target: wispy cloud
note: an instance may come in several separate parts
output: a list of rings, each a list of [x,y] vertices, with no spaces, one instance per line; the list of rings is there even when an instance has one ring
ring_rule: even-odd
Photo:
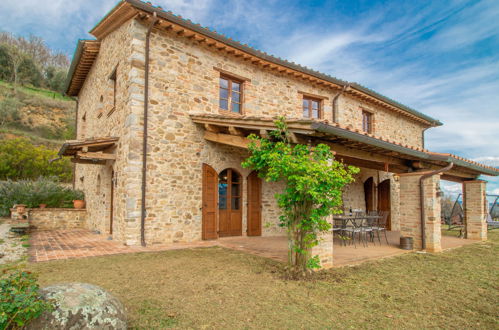
[[[406,2],[351,2],[329,1],[317,3],[294,0],[249,0],[245,1],[231,0],[152,0],[153,4],[168,10],[263,50],[349,81],[356,81],[444,122],[445,126],[428,130],[426,137],[427,147],[439,152],[452,152],[498,166],[499,83],[499,2],[495,0],[470,1],[460,0],[424,2],[420,1]],[[24,34],[31,33],[42,35],[55,48],[72,53],[76,39],[90,36],[86,33],[118,1],[110,0],[54,0],[50,1],[28,0],[1,0],[0,5],[0,29]],[[491,180],[490,191],[499,189],[499,180]]]

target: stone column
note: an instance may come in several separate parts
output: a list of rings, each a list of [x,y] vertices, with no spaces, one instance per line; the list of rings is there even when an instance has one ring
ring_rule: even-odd
[[[475,180],[471,181],[463,181],[463,205],[466,230],[466,238],[476,240],[487,240],[487,226],[486,222],[487,210],[488,205],[486,203],[486,182],[481,180]]]
[[[420,179],[424,172],[414,172],[400,175],[400,230],[401,236],[413,237],[415,249],[422,249],[421,223],[421,217],[422,211],[420,201]],[[426,244],[426,251],[431,252],[437,252],[441,251],[441,212],[440,197],[438,193],[440,181],[440,175],[435,175],[427,178],[423,181],[424,191],[425,234]]]
[[[311,255],[312,257],[318,255],[320,260],[321,269],[327,269],[333,267],[333,235],[331,230],[327,232],[319,235],[320,241],[319,245],[312,248]],[[333,221],[331,216],[330,223]]]

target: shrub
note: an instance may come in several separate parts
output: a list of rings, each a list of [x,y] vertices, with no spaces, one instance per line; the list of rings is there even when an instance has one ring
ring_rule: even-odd
[[[20,103],[17,99],[9,97],[4,97],[4,99],[0,101],[0,126],[4,126],[6,123],[11,122],[15,122],[19,120],[19,111]]]
[[[41,176],[57,176],[61,181],[68,182],[72,179],[72,167],[69,159],[61,159],[50,163],[48,161],[57,157],[57,151],[49,149],[44,146],[36,146],[30,143],[28,139],[24,138],[16,138],[18,139],[4,140],[0,141],[0,180],[6,180],[35,179]]]
[[[32,208],[37,207],[41,204],[47,204],[47,207],[72,208],[72,200],[84,199],[84,195],[82,191],[76,190],[62,186],[57,180],[57,178],[44,178],[42,177],[34,181],[27,180],[13,181],[9,180],[5,181],[0,181],[0,216],[8,216],[10,208],[16,204],[24,204],[28,207]]]
[[[17,269],[5,269],[0,279],[0,329],[11,329],[15,327],[23,327],[32,320],[40,316],[43,311],[51,309],[52,305],[40,298],[39,287],[36,276],[30,272]]]

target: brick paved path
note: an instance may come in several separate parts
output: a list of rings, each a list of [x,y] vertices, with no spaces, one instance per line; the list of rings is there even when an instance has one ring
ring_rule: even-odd
[[[34,262],[75,258],[98,256],[129,253],[158,251],[197,247],[204,247],[217,245],[216,241],[203,241],[192,243],[178,243],[167,245],[152,245],[144,247],[138,246],[126,246],[116,241],[108,240],[104,235],[96,234],[88,230],[55,230],[51,231],[36,231],[30,234],[30,246],[29,250],[30,260]]]

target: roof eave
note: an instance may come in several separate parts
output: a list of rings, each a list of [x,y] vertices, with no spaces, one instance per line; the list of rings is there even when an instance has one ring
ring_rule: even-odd
[[[84,43],[88,40],[83,39],[79,39],[71,62],[65,82],[64,89],[65,94],[68,95],[68,94],[74,74],[82,55]],[[70,96],[75,96],[73,95],[69,95]]]
[[[371,145],[377,147],[396,152],[421,159],[431,161],[445,162],[448,163],[452,162],[456,165],[479,173],[479,174],[491,176],[499,176],[499,169],[495,169],[484,167],[456,157],[452,155],[439,154],[416,150],[385,141],[341,128],[322,123],[313,123],[311,127],[319,132],[335,135],[344,138]]]

